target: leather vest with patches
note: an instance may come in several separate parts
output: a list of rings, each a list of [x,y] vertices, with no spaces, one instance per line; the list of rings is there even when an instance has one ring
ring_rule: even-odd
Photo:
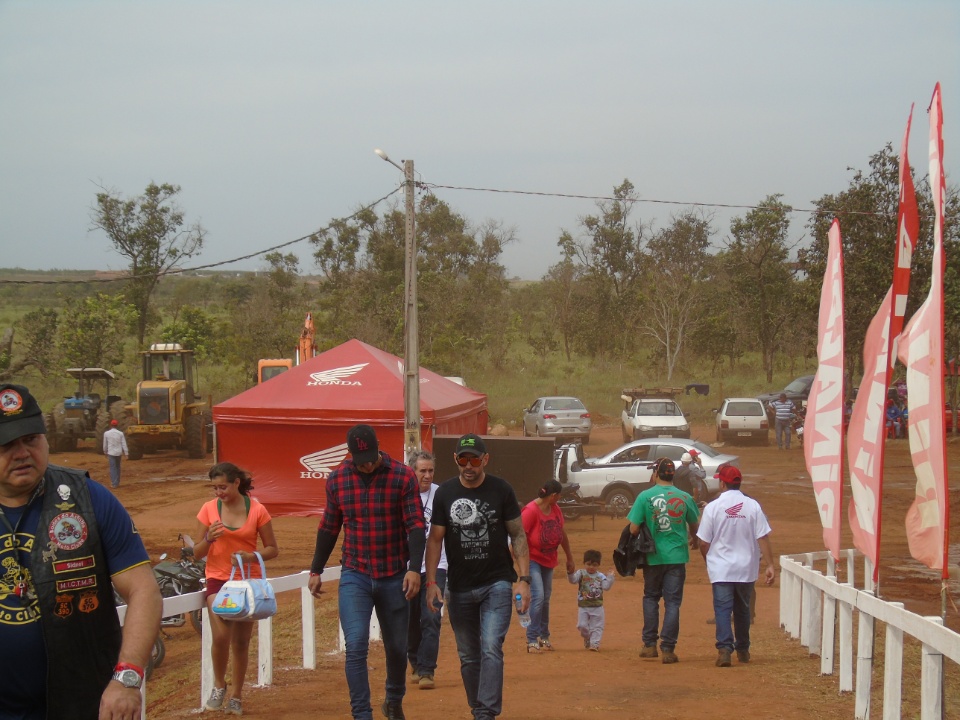
[[[107,565],[86,480],[86,473],[51,465],[45,474],[42,510],[31,555],[31,572],[38,600],[47,658],[47,718],[98,718],[100,697],[112,675],[118,659],[122,636]]]

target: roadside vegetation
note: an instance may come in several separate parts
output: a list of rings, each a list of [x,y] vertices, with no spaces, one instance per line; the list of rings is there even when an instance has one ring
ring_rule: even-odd
[[[710,384],[710,395],[681,397],[681,406],[695,420],[708,420],[723,396],[753,396],[815,369],[816,321],[830,220],[841,217],[847,298],[847,362],[853,387],[861,373],[863,336],[890,282],[896,228],[897,158],[889,144],[869,159],[867,170],[854,170],[848,189],[813,201],[814,213],[796,213],[773,193],[720,229],[702,208],[679,209],[662,228],[643,217],[633,185],[626,179],[588,215],[558,234],[556,261],[539,281],[510,281],[500,258],[506,244],[524,240],[501,222],[474,222],[429,192],[417,191],[418,279],[421,365],[441,374],[459,376],[490,397],[490,422],[517,423],[522,407],[541,394],[574,394],[584,400],[598,422],[619,417],[621,388]],[[402,357],[403,349],[404,216],[401,208],[361,209],[348,219],[334,221],[308,239],[313,261],[305,268],[293,253],[264,252],[259,272],[200,269],[205,230],[176,205],[179,186],[150,184],[140,196],[128,197],[104,189],[91,200],[91,229],[105,233],[129,268],[117,278],[91,272],[0,270],[0,379],[30,383],[46,405],[75,388],[62,371],[68,367],[103,367],[117,373],[123,397],[131,397],[140,372],[137,351],[155,342],[178,342],[196,352],[202,379],[201,392],[219,402],[253,385],[258,358],[291,357],[306,313],[312,312],[321,352],[354,337]],[[946,224],[946,356],[960,358],[960,227],[955,221],[960,202],[956,187],[949,187]],[[917,178],[921,223],[908,306],[908,318],[928,293],[932,224],[928,182]],[[807,219],[805,240],[791,245],[791,223]]]

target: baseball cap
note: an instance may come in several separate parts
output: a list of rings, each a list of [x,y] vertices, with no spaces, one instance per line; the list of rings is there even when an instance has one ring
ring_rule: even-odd
[[[659,458],[657,461],[657,475],[659,479],[666,481],[672,481],[675,473],[675,464],[668,458]]]
[[[681,457],[681,462],[684,463],[691,463],[693,459],[690,453],[683,453]]]
[[[700,453],[698,450],[694,449],[690,449],[688,454],[693,458],[699,457]]]
[[[361,465],[376,461],[379,456],[379,446],[375,432],[371,426],[364,424],[360,424],[351,428],[347,435],[347,444],[355,465]]]
[[[46,429],[41,410],[36,400],[26,387],[19,385],[7,383],[0,385],[0,445],[6,444],[26,435],[46,434]]]
[[[116,419],[112,419],[110,423],[110,424],[112,427],[116,427],[118,426],[118,422]]]
[[[470,433],[465,435],[460,438],[457,444],[455,453],[456,455],[467,454],[471,454],[481,458],[487,451],[483,439],[478,435]]]
[[[740,471],[738,468],[731,465],[723,465],[719,470],[715,476],[717,478],[722,482],[729,485],[739,485],[743,479]]]

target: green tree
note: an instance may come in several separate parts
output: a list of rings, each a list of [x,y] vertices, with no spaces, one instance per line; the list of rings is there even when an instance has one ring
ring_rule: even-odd
[[[636,334],[635,329],[641,317],[644,295],[642,285],[642,278],[646,260],[643,247],[645,231],[641,224],[631,225],[630,215],[637,197],[632,184],[626,178],[613,192],[614,199],[597,203],[599,214],[582,217],[580,223],[584,236],[578,241],[567,231],[560,237],[563,256],[576,259],[583,269],[583,278],[592,291],[594,300],[584,309],[589,315],[587,344],[594,355],[602,355],[612,350],[624,354],[634,346]]]
[[[219,357],[223,347],[222,336],[222,329],[213,316],[200,308],[189,305],[184,305],[170,322],[162,327],[159,334],[161,343],[178,343],[185,349],[191,349],[195,351],[196,358],[201,361],[206,359]]]
[[[184,228],[185,215],[173,200],[180,191],[180,186],[168,184],[157,185],[151,182],[141,196],[125,199],[114,192],[104,190],[96,195],[96,203],[92,210],[92,228],[104,231],[118,252],[129,260],[130,278],[126,289],[127,299],[136,308],[136,330],[138,346],[143,347],[146,334],[151,323],[151,298],[162,276],[177,264],[199,253],[202,248],[205,232],[199,223]]]
[[[767,382],[772,382],[775,356],[780,347],[782,332],[795,315],[794,306],[796,291],[793,270],[789,261],[789,251],[786,242],[792,208],[780,202],[781,194],[769,196],[743,217],[733,218],[730,228],[731,235],[721,256],[727,276],[736,280],[731,289],[738,322],[745,339],[760,351]]]
[[[58,311],[48,308],[40,308],[29,312],[14,324],[14,337],[13,348],[8,364],[0,373],[0,381],[6,381],[16,378],[29,368],[35,369],[41,376],[45,377],[58,370],[60,366],[56,343],[56,338],[59,321]]]
[[[66,367],[100,367],[111,369],[122,363],[124,356],[124,343],[131,320],[136,311],[120,296],[100,293],[67,306],[63,311],[57,335],[57,347],[62,361]]]
[[[655,340],[662,350],[665,359],[667,380],[671,380],[678,360],[688,336],[695,331],[703,318],[703,299],[700,285],[706,280],[710,261],[709,250],[712,231],[709,217],[694,210],[688,210],[674,217],[670,226],[655,233],[647,242],[648,261],[644,284],[652,289],[644,296],[644,310],[637,324],[642,332]]]

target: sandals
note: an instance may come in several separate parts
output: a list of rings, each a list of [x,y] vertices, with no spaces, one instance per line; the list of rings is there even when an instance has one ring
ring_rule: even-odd
[[[531,642],[527,644],[527,652],[531,654],[540,654],[541,650],[540,646],[538,642]]]

